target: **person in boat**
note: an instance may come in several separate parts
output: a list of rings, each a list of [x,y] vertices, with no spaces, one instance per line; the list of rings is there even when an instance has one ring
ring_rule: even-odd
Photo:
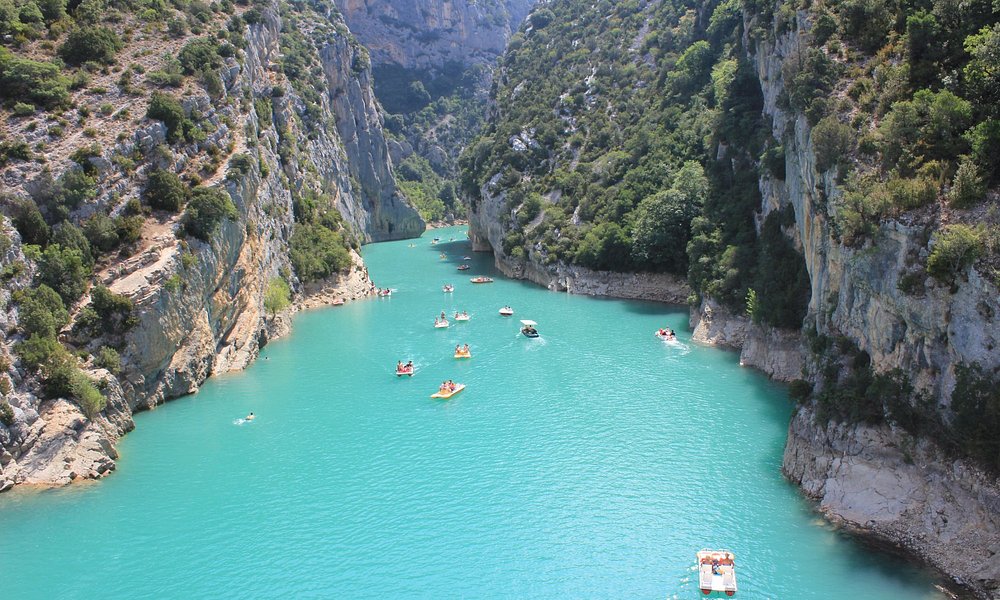
[[[456,389],[456,385],[451,379],[447,380],[447,389],[452,392]]]
[[[255,416],[253,412],[250,412],[245,418],[246,421],[250,421],[255,419]]]
[[[446,320],[446,314],[443,310],[440,315],[440,319],[443,321],[444,320]]]
[[[458,354],[462,351],[461,350],[460,345],[456,345],[455,349],[455,353]]]
[[[406,369],[412,371],[414,367],[412,360],[409,360],[405,366]]]
[[[468,344],[465,344],[462,348],[462,352],[467,354],[470,352],[470,348]]]
[[[400,372],[404,370],[404,366],[401,360],[397,362],[397,366],[396,368],[397,372]]]

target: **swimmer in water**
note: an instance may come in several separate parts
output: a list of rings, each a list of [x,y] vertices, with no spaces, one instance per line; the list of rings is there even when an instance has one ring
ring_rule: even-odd
[[[245,418],[246,421],[250,421],[255,419],[255,416],[253,412],[250,412]]]

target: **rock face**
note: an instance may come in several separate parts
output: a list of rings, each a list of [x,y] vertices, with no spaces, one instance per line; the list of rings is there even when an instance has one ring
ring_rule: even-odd
[[[1000,566],[996,559],[1000,526],[1000,487],[995,479],[962,461],[950,458],[927,440],[916,440],[883,427],[855,426],[836,424],[817,425],[812,411],[804,408],[793,417],[783,460],[783,472],[793,481],[799,484],[807,495],[819,501],[821,510],[833,520],[872,534],[914,551],[923,559],[985,597],[995,598],[1000,591]]]
[[[534,4],[534,0],[335,0],[337,5],[352,31],[371,53],[374,64],[394,64],[410,69],[432,69],[439,68],[450,62],[464,64],[489,64],[504,51],[507,41]]]
[[[140,322],[127,333],[120,376],[87,367],[95,381],[105,381],[106,410],[91,420],[85,419],[76,404],[62,400],[40,402],[38,384],[8,358],[8,372],[0,374],[14,389],[4,397],[15,415],[10,426],[0,423],[0,491],[21,483],[49,485],[102,476],[114,470],[115,441],[133,427],[131,413],[192,392],[210,375],[245,368],[271,336],[287,327],[287,321],[265,314],[264,293],[270,280],[280,275],[290,279],[293,288],[313,298],[367,295],[371,284],[358,256],[348,275],[326,282],[325,295],[301,288],[289,262],[289,243],[294,223],[294,198],[311,190],[325,194],[360,241],[373,241],[418,236],[425,228],[422,220],[396,189],[366,55],[334,14],[303,13],[296,17],[321,69],[319,102],[311,109],[275,64],[281,53],[282,20],[275,3],[263,11],[262,22],[245,28],[246,50],[240,61],[230,58],[220,72],[224,87],[221,100],[197,95],[184,98],[184,110],[199,117],[212,132],[204,142],[167,149],[163,124],[146,125],[106,154],[132,155],[136,150],[155,157],[137,167],[138,177],[102,180],[96,204],[79,210],[116,209],[109,203],[139,196],[144,173],[154,167],[179,171],[203,151],[249,155],[251,168],[219,172],[202,184],[222,186],[237,207],[238,219],[224,220],[209,241],[178,237],[179,216],[146,220],[140,252],[96,274],[113,292],[130,297]],[[24,258],[16,231],[4,224],[10,243],[0,263],[25,265],[3,290],[3,332],[15,331],[17,314],[9,301],[12,290],[29,285],[34,267]],[[3,339],[2,355],[8,357],[13,340]],[[272,114],[257,114],[266,105]]]
[[[877,373],[901,368],[915,388],[929,395],[946,417],[958,364],[979,362],[988,371],[1000,365],[1000,324],[993,315],[1000,314],[1000,297],[995,286],[970,267],[954,291],[923,276],[915,286],[898,285],[904,276],[921,276],[928,250],[925,228],[898,221],[881,223],[874,242],[860,250],[843,245],[833,234],[827,200],[842,195],[835,172],[818,173],[809,123],[803,115],[787,114],[778,105],[783,91],[782,64],[805,40],[795,30],[758,43],[753,56],[764,95],[764,113],[773,120],[773,135],[786,149],[786,177],[784,184],[762,177],[763,212],[789,204],[795,209],[795,235],[803,251],[811,283],[811,303],[805,327],[823,335],[845,337],[870,355]],[[949,457],[928,440],[915,440],[903,431],[887,426],[817,424],[811,408],[798,411],[790,426],[783,470],[811,496],[820,499],[823,512],[902,546],[942,569],[983,597],[998,597],[1000,584],[995,558],[999,537],[997,478]],[[760,345],[749,337],[742,348],[759,354]],[[809,30],[804,14],[800,12],[798,32]]]

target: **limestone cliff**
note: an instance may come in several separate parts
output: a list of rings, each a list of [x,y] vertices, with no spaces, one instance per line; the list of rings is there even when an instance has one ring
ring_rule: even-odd
[[[375,64],[395,64],[408,69],[432,69],[439,68],[450,62],[463,64],[490,63],[502,53],[510,36],[527,14],[535,0],[491,0],[487,1],[457,0],[336,0],[336,4],[344,16],[351,30],[370,51]]]
[[[796,30],[757,42],[753,54],[764,97],[764,111],[773,121],[773,136],[785,146],[785,179],[783,185],[762,176],[763,211],[790,203],[795,213],[795,234],[804,254],[811,284],[811,302],[805,330],[849,340],[869,356],[876,373],[900,369],[918,392],[929,396],[939,419],[947,421],[957,366],[979,362],[988,371],[1000,365],[1000,325],[994,317],[1000,308],[996,284],[970,267],[952,288],[925,277],[917,291],[899,283],[909,274],[919,273],[929,251],[926,217],[889,219],[879,223],[873,241],[861,248],[850,247],[836,236],[832,223],[833,200],[845,193],[834,169],[822,173],[817,167],[813,130],[805,116],[781,109],[780,98],[785,89],[781,66],[807,39],[811,24],[801,12]],[[981,595],[993,597],[1000,591],[1000,573],[994,563],[1000,528],[996,515],[1000,500],[995,477],[939,448],[933,441],[913,436],[891,423],[879,426],[824,423],[813,407],[800,409],[791,422],[783,469],[809,495],[820,500],[824,513],[908,548]],[[820,379],[810,352],[802,347],[813,378]]]
[[[296,13],[280,12],[275,2],[241,30],[245,45],[239,56],[228,58],[219,73],[223,88],[211,96],[198,88],[189,89],[182,103],[186,115],[210,134],[190,144],[168,145],[166,127],[158,121],[144,121],[92,162],[100,168],[96,198],[77,210],[84,215],[103,210],[115,215],[141,193],[146,174],[154,168],[187,173],[204,158],[230,157],[229,169],[217,158],[200,185],[220,185],[236,206],[236,219],[224,219],[207,241],[182,236],[180,215],[156,213],[145,222],[134,254],[98,264],[94,279],[133,301],[138,322],[124,335],[119,376],[88,362],[80,366],[102,386],[107,405],[103,412],[87,420],[75,403],[63,399],[45,400],[38,382],[11,351],[17,341],[17,308],[9,302],[12,291],[29,287],[35,266],[22,252],[18,232],[7,227],[5,250],[0,262],[9,272],[3,312],[4,399],[14,409],[10,425],[0,424],[0,492],[18,484],[58,484],[105,475],[114,469],[115,441],[133,427],[131,413],[194,391],[209,375],[244,368],[284,323],[265,311],[264,295],[270,281],[281,276],[298,292],[325,291],[302,287],[289,260],[289,245],[295,222],[296,200],[308,195],[328,198],[358,242],[418,236],[425,224],[396,189],[366,55],[334,13],[318,13],[308,7]],[[292,82],[281,73],[284,28],[299,31],[296,51],[317,66],[312,80]],[[367,274],[356,254],[349,272],[329,281],[327,288],[342,279],[350,288],[336,293],[355,297],[368,293]],[[30,166],[4,171],[5,181],[17,183],[10,191],[23,193],[31,186]],[[62,335],[82,351],[95,352],[106,340],[82,340],[67,328]],[[123,156],[141,159],[122,172]],[[88,302],[86,295],[74,309],[77,314]],[[145,110],[141,99],[132,110]]]

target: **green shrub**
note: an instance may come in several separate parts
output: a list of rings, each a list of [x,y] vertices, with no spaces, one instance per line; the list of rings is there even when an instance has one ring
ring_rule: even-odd
[[[813,389],[813,384],[807,381],[801,379],[797,379],[790,382],[789,387],[789,397],[798,403],[801,404],[808,400],[812,393]]]
[[[617,223],[609,222],[603,222],[593,227],[584,235],[573,258],[575,263],[588,268],[600,270],[628,270],[631,266],[631,248],[632,244],[626,231],[621,228]]]
[[[222,62],[218,52],[218,44],[210,38],[199,38],[187,43],[178,54],[178,59],[185,74],[191,75],[221,67]]]
[[[13,114],[18,117],[23,117],[30,116],[34,114],[36,110],[35,106],[32,104],[21,102],[16,102],[12,110]]]
[[[146,115],[149,118],[162,121],[167,128],[167,138],[171,143],[182,142],[186,140],[185,124],[186,118],[183,108],[178,100],[171,95],[158,92],[153,92]]]
[[[5,398],[0,398],[0,423],[8,427],[13,425],[15,416],[12,408]]]
[[[347,270],[352,263],[345,241],[341,235],[319,224],[296,223],[290,243],[290,251],[292,264],[300,279],[304,282],[316,281]]]
[[[839,164],[845,164],[849,154],[853,150],[855,143],[854,131],[849,127],[839,122],[836,117],[831,115],[820,120],[812,130],[812,141],[816,156],[816,168],[821,174]]]
[[[16,204],[13,209],[13,223],[21,237],[23,243],[42,246],[47,245],[51,232],[50,228],[35,203],[29,200],[25,200]]]
[[[236,175],[243,176],[249,174],[257,163],[253,158],[246,154],[241,153],[233,155],[229,162],[229,171],[226,176],[233,179]]]
[[[969,157],[963,157],[956,172],[953,183],[948,195],[949,204],[956,208],[969,208],[983,201],[986,194],[986,188],[977,166]]]
[[[102,252],[108,252],[114,249],[118,246],[120,241],[116,225],[114,219],[102,213],[96,213],[83,223],[83,231],[91,246],[93,248]]]
[[[78,250],[86,267],[91,268],[95,262],[90,243],[85,234],[79,227],[68,221],[65,221],[54,228],[52,239],[52,243],[58,244],[64,248]]]
[[[55,64],[16,57],[5,48],[0,47],[0,98],[16,101],[28,101],[38,106],[53,108],[67,104],[69,98],[69,79],[61,74],[60,68]]]
[[[240,216],[228,193],[217,188],[196,187],[191,194],[191,199],[187,207],[183,221],[186,233],[207,242],[216,231],[220,222],[224,219],[235,220]]]
[[[120,215],[113,220],[120,244],[132,244],[140,240],[143,228],[145,224],[145,218],[140,215]]]
[[[956,277],[973,263],[983,250],[983,229],[979,227],[971,227],[960,223],[948,226],[934,234],[930,253],[927,260],[927,273],[942,283],[953,283]]]
[[[934,160],[950,161],[968,150],[968,142],[961,136],[971,124],[972,110],[970,103],[947,90],[933,91],[924,89],[916,92],[911,100],[896,102],[878,128],[880,147],[886,168],[897,168],[904,175],[913,174],[923,162]]]
[[[20,357],[22,362],[28,369],[37,370],[49,361],[51,357],[66,351],[54,336],[43,336],[36,333],[31,335],[26,339],[20,342],[15,345],[15,350]]]
[[[121,360],[119,352],[110,346],[102,346],[97,352],[95,356],[95,364],[99,367],[103,368],[116,375],[120,373],[121,369]]]
[[[92,381],[83,373],[76,368],[72,373],[69,379],[69,390],[88,419],[92,419],[105,408],[107,400],[96,387]]]
[[[997,65],[1000,60],[1000,23],[994,23],[992,27],[984,26],[977,34],[969,36],[964,42],[966,52],[970,55],[971,59],[964,69],[964,77],[966,86],[971,97],[975,98],[984,111],[994,118],[1000,117],[1000,110],[997,106],[997,99],[1000,95],[1000,75],[997,71]]]
[[[55,290],[67,305],[74,303],[83,293],[90,270],[86,267],[78,249],[65,249],[56,244],[51,244],[38,256],[38,272],[36,276],[37,282],[48,286]]]
[[[155,209],[176,212],[180,210],[186,202],[189,189],[173,171],[159,169],[150,173],[149,179],[143,194],[143,198],[149,206]]]
[[[25,335],[29,336],[36,334],[45,337],[55,337],[59,330],[69,322],[69,316],[61,298],[54,290],[45,284],[41,284],[34,289],[24,290],[15,294],[15,299],[19,306],[18,312],[19,316],[18,322]]]
[[[31,160],[32,156],[29,144],[22,140],[16,140],[12,141],[4,140],[0,142],[0,167],[6,165],[11,159],[24,160]]]
[[[134,302],[126,296],[113,293],[105,285],[96,285],[91,292],[91,305],[98,317],[101,330],[98,334],[105,334],[120,335],[132,328],[139,322],[134,313]]]
[[[980,168],[980,172],[992,183],[1000,182],[1000,153],[995,150],[1000,147],[1000,120],[991,119],[981,122],[967,132],[965,136],[971,146],[973,159]]]
[[[107,64],[113,63],[116,55],[125,45],[115,32],[108,28],[100,26],[84,25],[71,31],[59,51],[60,55],[67,64],[78,65],[91,61]]]
[[[290,305],[291,291],[287,282],[282,277],[276,277],[269,280],[264,299],[264,306],[266,311],[270,313],[272,317],[286,308]]]

